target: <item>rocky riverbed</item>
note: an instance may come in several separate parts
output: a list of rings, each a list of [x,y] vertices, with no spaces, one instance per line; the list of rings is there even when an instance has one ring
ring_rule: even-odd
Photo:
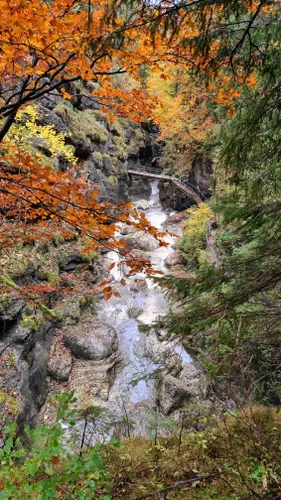
[[[158,317],[167,313],[170,305],[162,289],[144,275],[130,276],[125,265],[121,270],[118,264],[118,256],[112,251],[102,257],[105,268],[111,263],[116,263],[111,272],[112,285],[120,294],[120,298],[113,297],[107,302],[99,301],[95,308],[95,318],[83,321],[63,332],[61,348],[67,348],[68,353],[58,357],[72,357],[72,369],[66,385],[69,391],[74,389],[77,399],[77,407],[85,416],[91,408],[100,409],[102,416],[98,419],[87,416],[91,439],[101,439],[102,432],[107,436],[113,432],[120,435],[145,434],[148,430],[148,415],[156,411],[164,416],[172,414],[190,401],[202,400],[206,397],[207,383],[204,375],[182,346],[166,339],[165,332],[145,334],[138,329],[140,324],[149,324]],[[123,225],[120,229],[120,234],[126,238],[131,249],[137,254],[151,259],[156,269],[164,272],[177,270],[183,265],[179,253],[175,250],[185,217],[184,213],[170,216],[168,212],[164,211],[159,203],[157,183],[153,183],[150,200],[135,201],[139,210],[144,210],[151,223],[160,229],[169,228],[166,235],[167,247],[159,247],[157,241],[149,235],[141,233],[132,233],[129,226]],[[42,415],[48,415],[50,405],[47,402],[42,411]],[[76,425],[76,431],[83,432],[83,419]],[[126,286],[120,284],[120,277],[125,278]]]
[[[27,310],[24,301],[10,299],[0,313],[3,333],[0,339],[1,371],[0,409],[5,417],[2,423],[14,416],[23,425],[27,423],[33,424],[40,418],[44,421],[51,421],[54,417],[53,395],[57,392],[69,392],[74,390],[77,399],[76,406],[81,415],[86,415],[93,420],[91,415],[102,414],[94,423],[96,439],[114,432],[121,435],[131,433],[142,434],[147,432],[147,415],[155,411],[161,415],[177,415],[177,411],[188,403],[205,400],[207,384],[204,374],[180,344],[174,344],[165,338],[165,332],[145,334],[139,330],[139,325],[152,323],[157,317],[166,314],[169,310],[170,304],[162,289],[141,273],[132,277],[125,265],[121,269],[117,266],[118,256],[110,252],[92,261],[86,274],[87,294],[95,283],[105,276],[112,281],[113,288],[120,293],[120,298],[113,297],[107,302],[100,298],[86,295],[82,288],[79,294],[59,300],[55,306],[56,318],[35,323],[35,316]],[[159,192],[157,183],[151,183],[152,193],[148,200],[135,199],[137,209],[144,212],[151,223],[163,231],[167,231],[166,240],[169,246],[161,247],[153,237],[142,232],[132,233],[130,226],[124,225],[120,228],[120,235],[127,240],[128,247],[138,256],[150,258],[156,269],[165,273],[185,273],[181,256],[176,246],[185,220],[185,212],[172,214],[162,208],[159,202]],[[53,260],[57,262],[58,272],[62,277],[79,271],[87,262],[76,246],[72,244],[49,250]],[[45,265],[26,265],[22,272],[30,282],[41,279],[49,264],[47,257],[41,258]],[[109,273],[108,268],[113,262],[117,265]],[[126,287],[120,284],[121,276],[126,282]],[[77,428],[80,433],[82,419]]]

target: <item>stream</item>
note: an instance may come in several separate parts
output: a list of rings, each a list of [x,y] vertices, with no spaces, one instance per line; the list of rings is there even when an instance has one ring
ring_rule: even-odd
[[[167,314],[169,307],[168,299],[161,288],[143,274],[139,274],[132,277],[124,276],[127,285],[118,289],[121,295],[120,299],[113,297],[106,303],[102,303],[98,313],[100,319],[113,326],[117,330],[119,343],[124,359],[123,367],[118,373],[110,390],[108,400],[110,411],[116,414],[124,411],[124,407],[130,408],[135,415],[137,408],[137,418],[139,424],[135,433],[141,433],[142,427],[140,423],[142,418],[148,407],[155,405],[155,370],[161,369],[161,364],[154,362],[146,353],[146,334],[139,331],[138,327],[139,323],[150,324],[158,317]],[[145,211],[146,216],[152,225],[165,232],[162,226],[166,219],[175,212],[167,212],[160,206],[159,198],[158,181],[152,183],[152,193],[148,203],[148,207]],[[150,258],[156,269],[166,273],[165,258],[173,252],[177,237],[167,234],[164,239],[168,243],[168,247],[159,247],[149,253]],[[129,286],[136,277],[146,278],[147,289],[143,291],[133,292]],[[180,357],[183,365],[192,362],[191,358],[180,344],[171,344],[173,349]],[[135,319],[128,317],[128,309],[134,306],[139,307],[144,311]],[[116,264],[111,273],[116,281],[120,280],[120,270]],[[109,252],[106,257],[117,264],[118,256],[113,252]],[[156,342],[161,343],[154,337]]]
[[[120,294],[120,299],[112,296],[107,302],[103,301],[98,305],[97,313],[99,320],[114,327],[118,336],[119,348],[122,354],[123,361],[116,371],[112,385],[109,389],[108,400],[103,403],[103,412],[87,423],[88,443],[100,441],[107,441],[113,433],[119,437],[133,435],[147,435],[147,414],[157,406],[157,373],[162,370],[169,371],[165,362],[167,357],[172,358],[180,367],[179,372],[192,363],[192,359],[180,344],[169,341],[160,341],[154,333],[149,335],[149,343],[152,348],[148,348],[148,336],[138,329],[139,324],[151,324],[157,317],[167,314],[170,306],[167,298],[160,287],[142,273],[132,276],[126,276],[118,266],[118,255],[114,252],[108,252],[105,259],[109,264],[116,263],[111,273],[116,286]],[[150,223],[162,231],[166,231],[164,223],[169,216],[175,213],[164,211],[159,202],[158,181],[152,183],[152,194],[146,205],[145,214]],[[167,234],[164,240],[168,243],[168,247],[159,247],[148,254],[155,268],[165,273],[169,272],[165,265],[165,260],[170,253],[174,252],[175,244],[180,234],[179,228],[173,228],[178,235]],[[139,291],[131,291],[131,285],[136,278],[146,279],[146,289]],[[141,308],[142,312],[135,318],[128,316],[128,310],[133,307]],[[80,437],[84,424],[81,420],[78,424]],[[122,276],[126,281],[126,286],[120,286],[120,280]],[[135,423],[129,430],[129,421]],[[135,200],[136,206],[140,200]]]

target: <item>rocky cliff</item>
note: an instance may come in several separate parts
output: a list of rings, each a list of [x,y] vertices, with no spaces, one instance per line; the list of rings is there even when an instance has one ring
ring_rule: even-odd
[[[155,154],[157,130],[152,126],[145,124],[136,124],[125,118],[120,118],[111,123],[104,113],[100,111],[99,103],[87,95],[91,89],[79,84],[71,92],[76,96],[70,101],[62,98],[58,92],[40,99],[40,124],[53,125],[56,131],[66,134],[66,142],[72,146],[74,154],[78,160],[78,165],[83,166],[83,172],[86,172],[91,180],[99,185],[100,199],[106,199],[114,202],[120,200],[128,201],[132,194],[138,194],[139,189],[150,192],[150,188],[147,182],[131,180],[127,174],[128,165],[137,164],[143,165],[147,162],[150,162]],[[63,158],[58,157],[55,161],[55,167],[63,170],[67,169],[67,164]],[[44,152],[48,155],[48,151]]]

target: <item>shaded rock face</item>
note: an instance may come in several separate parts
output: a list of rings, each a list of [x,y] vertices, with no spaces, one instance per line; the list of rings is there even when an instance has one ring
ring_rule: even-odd
[[[67,143],[73,146],[74,154],[78,159],[78,164],[83,165],[83,171],[88,174],[89,178],[98,185],[100,193],[100,199],[115,202],[119,200],[128,201],[134,196],[142,195],[145,199],[150,196],[151,188],[149,181],[145,179],[131,178],[127,173],[129,166],[142,166],[152,161],[158,154],[158,147],[156,143],[158,129],[133,123],[126,119],[119,119],[113,124],[108,121],[105,114],[99,111],[99,103],[87,95],[92,90],[81,83],[68,90],[75,92],[75,97],[70,101],[63,99],[58,92],[54,91],[52,96],[43,96],[40,102],[39,115],[39,122],[44,125],[53,125],[56,131],[65,134]],[[67,161],[59,157],[54,160],[56,168],[64,171],[68,168]],[[46,150],[46,155],[50,156]]]
[[[5,335],[9,330],[10,326],[16,321],[20,314],[23,309],[24,309],[25,303],[23,300],[15,299],[16,300],[12,300],[8,306],[4,308],[0,309],[0,339],[5,336]]]
[[[187,177],[190,184],[203,200],[211,196],[213,165],[211,159],[199,157],[193,160],[191,169]],[[179,189],[172,183],[164,181],[159,182],[159,198],[163,208],[180,211],[190,207],[194,204],[194,200],[191,198],[184,192]]]
[[[149,205],[148,201],[147,201],[143,199],[136,201],[135,205],[137,209],[144,210],[145,210],[149,209]]]
[[[164,209],[169,209],[173,210],[180,211],[189,207],[194,204],[194,200],[187,195],[187,194],[176,187],[172,182],[164,181],[160,181],[159,186],[159,198],[160,202]]]
[[[38,332],[34,332],[29,328],[23,327],[18,323],[14,322],[9,326],[5,322],[5,335],[0,338],[0,368],[1,372],[0,385],[0,409],[1,413],[0,432],[5,423],[13,418],[17,420],[20,429],[24,427],[27,423],[33,425],[36,423],[38,414],[47,396],[48,391],[47,372],[47,368],[51,346],[56,332],[55,326],[52,322],[45,321]],[[18,309],[18,316],[13,316],[13,320],[19,322],[21,315],[22,307]],[[14,314],[17,309],[13,309]],[[0,329],[1,333],[4,331]]]
[[[131,175],[130,184],[130,192],[132,199],[136,198],[140,196],[146,199],[147,200],[150,198],[152,190],[151,185],[151,183],[149,179],[142,177],[138,177],[134,175]],[[129,165],[128,168],[130,168]]]
[[[208,158],[199,157],[193,161],[191,171],[189,175],[189,181],[198,193],[200,195],[204,198],[207,198],[211,196],[212,177],[213,171],[213,162]]]

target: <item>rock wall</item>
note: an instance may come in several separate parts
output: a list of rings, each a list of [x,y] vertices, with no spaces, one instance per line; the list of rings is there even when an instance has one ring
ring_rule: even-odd
[[[74,155],[78,158],[78,163],[88,175],[91,180],[99,185],[100,193],[100,199],[114,201],[122,200],[127,201],[131,198],[131,194],[138,195],[140,191],[150,194],[150,186],[144,181],[132,182],[127,173],[128,166],[150,162],[155,154],[155,139],[158,132],[156,128],[145,124],[136,124],[125,118],[119,118],[112,123],[99,109],[99,103],[87,95],[91,89],[76,83],[76,87],[71,91],[77,96],[70,101],[64,99],[56,92],[50,96],[44,96],[41,100],[39,109],[40,113],[40,125],[53,125],[56,130],[66,135],[66,142],[73,147]],[[58,158],[54,161],[55,167],[63,170],[67,169],[67,162],[62,158]]]
[[[208,158],[198,157],[192,162],[192,166],[190,170],[186,175],[186,178],[203,200],[207,199],[211,196],[212,188],[212,180],[213,166],[212,161]],[[186,194],[180,190],[172,183],[164,181],[161,181],[159,185],[159,196],[161,204],[164,208],[179,211],[186,209],[193,205],[194,201]]]

